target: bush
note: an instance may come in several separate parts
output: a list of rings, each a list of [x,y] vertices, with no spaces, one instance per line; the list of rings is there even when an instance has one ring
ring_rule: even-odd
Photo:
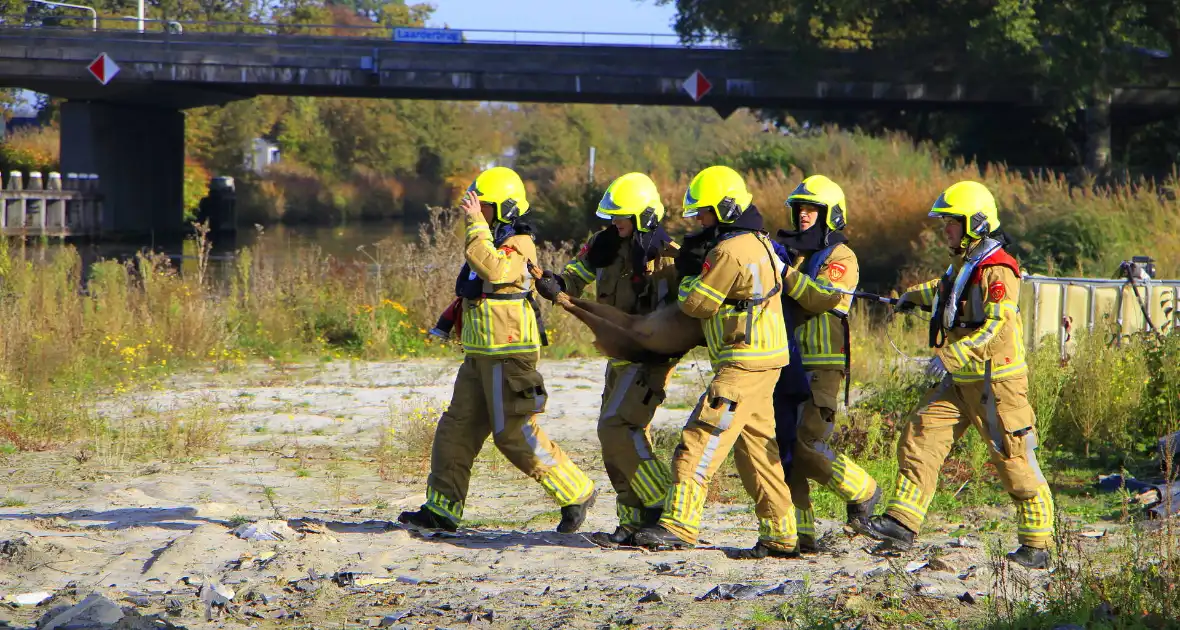
[[[12,132],[0,145],[0,167],[5,173],[14,170],[24,172],[27,184],[28,173],[32,171],[47,172],[60,170],[59,143],[58,128],[52,127],[23,127]]]
[[[1053,427],[1054,443],[1071,448],[1089,458],[1092,445],[1098,444],[1115,452],[1126,452],[1147,429],[1136,421],[1138,408],[1149,381],[1148,365],[1142,343],[1134,340],[1121,348],[1107,345],[1101,333],[1081,332],[1074,355],[1070,360],[1068,378],[1062,389],[1058,411]]]

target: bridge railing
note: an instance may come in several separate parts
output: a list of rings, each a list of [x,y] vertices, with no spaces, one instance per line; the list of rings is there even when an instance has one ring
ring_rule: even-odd
[[[67,173],[64,181],[60,172],[48,172],[44,182],[40,171],[32,171],[26,174],[19,171],[11,171],[4,179],[4,186],[0,193],[0,231],[3,235],[64,236],[95,233],[100,229],[102,218],[102,198],[99,192],[99,177],[92,173]]]
[[[385,25],[313,24],[278,22],[247,22],[144,19],[143,33],[181,36],[193,33],[251,35],[341,37],[444,44],[455,43],[479,43],[608,46],[628,46],[670,48],[732,48],[731,43],[719,38],[703,44],[686,44],[674,33],[580,32],[538,30],[461,29],[441,28],[404,28]],[[0,16],[0,29],[37,29],[67,31],[92,31],[137,33],[139,21],[132,17],[100,17],[96,20],[88,15],[65,15],[39,16],[17,14]]]

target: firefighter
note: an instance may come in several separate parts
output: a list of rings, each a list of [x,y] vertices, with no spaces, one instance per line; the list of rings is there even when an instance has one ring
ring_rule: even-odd
[[[461,524],[473,462],[490,433],[497,448],[520,470],[537,481],[562,509],[557,532],[577,532],[597,494],[593,483],[539,427],[534,417],[546,410],[547,395],[543,378],[536,368],[540,348],[545,342],[543,323],[539,322],[532,278],[526,266],[538,258],[531,229],[519,219],[529,210],[524,185],[517,173],[505,167],[495,167],[482,172],[469,187],[462,206],[467,218],[465,261],[456,282],[456,294],[462,298],[461,338],[466,357],[459,369],[448,409],[441,416],[435,434],[425,504],[416,512],[402,512],[398,521],[416,526],[454,531]]]
[[[1047,568],[1054,523],[1053,497],[1037,462],[1038,439],[1034,413],[1028,399],[1028,377],[1021,315],[1018,307],[1020,270],[1017,261],[1005,251],[995,199],[985,186],[975,181],[961,181],[946,189],[934,203],[929,216],[943,219],[948,246],[959,261],[957,273],[910,288],[902,295],[896,308],[900,311],[932,304],[931,345],[936,348],[926,373],[939,380],[904,426],[898,448],[899,471],[896,488],[884,514],[872,518],[858,529],[872,537],[903,549],[911,548],[935,491],[941,466],[957,438],[973,425],[989,446],[990,456],[1004,487],[1015,503],[1019,546],[1007,558],[1029,568]]]
[[[678,298],[682,312],[701,321],[715,375],[684,427],[672,461],[672,482],[659,523],[639,530],[632,539],[636,545],[657,549],[693,547],[698,538],[709,481],[732,449],[745,490],[754,498],[759,525],[758,544],[735,555],[739,558],[789,557],[797,555],[795,517],[779,456],[771,396],[782,367],[789,362],[788,340],[779,294],[784,289],[781,274],[784,267],[763,231],[763,222],[740,175],[726,166],[712,166],[695,175],[684,197],[685,216],[695,216],[712,239],[700,268],[681,280]]]
[[[846,455],[834,452],[827,442],[833,434],[840,391],[843,382],[847,407],[850,372],[850,341],[848,316],[853,296],[833,291],[803,291],[807,283],[800,283],[796,291],[789,294],[809,317],[795,331],[801,346],[803,367],[808,373],[811,395],[801,409],[788,481],[796,510],[800,549],[807,552],[816,550],[816,534],[808,480],[812,479],[827,487],[845,502],[848,523],[869,519],[880,497],[880,491],[874,479]],[[783,244],[796,254],[791,264],[818,285],[854,291],[859,281],[859,268],[856,256],[843,233],[848,221],[848,210],[843,190],[827,176],[813,175],[803,180],[788,198],[786,204],[791,210],[795,228],[793,232],[779,231]]]
[[[611,223],[591,237],[559,275],[547,270],[539,284],[555,279],[560,290],[577,297],[594,281],[596,301],[635,315],[649,314],[670,297],[675,300],[677,246],[660,225],[665,213],[657,187],[646,174],[628,173],[611,182],[598,206],[597,216]],[[654,524],[659,518],[671,478],[667,464],[654,456],[648,428],[659,405],[665,400],[665,388],[678,360],[663,358],[659,362],[643,364],[611,359],[607,363],[598,426],[604,465],[617,495],[616,508],[619,521],[613,535],[592,534],[598,543],[631,544],[633,533],[645,524]]]

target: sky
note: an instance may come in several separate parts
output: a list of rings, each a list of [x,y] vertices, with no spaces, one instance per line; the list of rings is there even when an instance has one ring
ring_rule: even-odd
[[[672,45],[675,41],[672,25],[676,14],[674,3],[657,6],[653,0],[429,0],[438,7],[427,26],[440,27],[446,24],[451,28],[469,31],[473,29],[584,32],[663,34],[668,36],[655,42]],[[651,38],[598,36],[586,40],[595,43],[648,43]],[[511,40],[512,34],[467,32],[468,40]],[[519,35],[532,41],[566,41],[558,36],[533,35]]]

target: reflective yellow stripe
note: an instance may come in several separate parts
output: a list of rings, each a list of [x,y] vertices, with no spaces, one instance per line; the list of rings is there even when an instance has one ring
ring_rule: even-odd
[[[807,355],[803,356],[802,363],[804,367],[843,367],[845,363],[844,355],[841,354],[837,355]]]
[[[426,495],[427,500],[425,506],[429,510],[448,519],[457,524],[461,522],[464,509],[464,501],[452,501],[433,487],[427,486]]]
[[[699,277],[695,277],[690,283],[688,288],[690,293],[695,292],[699,293],[705,297],[718,304],[722,304],[725,299],[725,295],[701,281]]]
[[[796,514],[794,510],[788,510],[786,515],[778,519],[770,518],[759,518],[759,540],[770,542],[790,548],[795,547],[797,540]]]
[[[617,502],[616,507],[616,512],[620,525],[637,529],[643,524],[643,509],[627,506]]]
[[[986,324],[979,329],[974,333],[956,342],[955,346],[960,345],[970,348],[977,348],[985,345],[994,338],[1003,322],[1002,320],[993,319],[989,319]]]
[[[1043,485],[1038,488],[1034,497],[1024,500],[1017,501],[1017,527],[1018,537],[1022,543],[1030,541],[1043,541],[1052,535],[1054,528],[1054,504],[1050,490],[1047,485]]]
[[[833,474],[827,486],[845,502],[858,503],[868,499],[876,488],[869,474],[845,455],[839,454],[833,462]]]
[[[667,494],[668,489],[671,484],[671,475],[667,465],[663,462],[658,460],[645,460],[640,462],[635,474],[630,483],[631,487],[645,506],[650,507],[662,504]]]
[[[805,510],[795,507],[795,513],[797,528],[797,532],[799,536],[809,536],[814,539],[816,536],[814,517],[814,510],[810,508]]]
[[[483,223],[477,223],[469,226],[466,231],[467,238],[469,239],[474,235],[481,234],[486,234],[488,240],[492,240],[492,233],[489,227]]]
[[[927,497],[923,496],[918,485],[911,481],[903,475],[899,475],[895,493],[890,502],[887,511],[897,510],[912,515],[919,523],[924,522],[928,508],[933,496]]]
[[[575,260],[566,265],[564,269],[566,272],[570,272],[576,275],[583,281],[588,283],[594,280],[596,278],[583,263],[581,260]]]
[[[962,347],[959,343],[954,343],[949,346],[949,349],[961,365],[966,365],[969,361]]]
[[[540,346],[538,325],[530,304],[525,299],[495,300],[482,299],[476,302],[474,308],[468,308],[463,310],[463,322],[462,341],[465,353],[481,355],[496,355],[520,353],[539,350]],[[496,331],[494,327],[493,309],[504,309],[507,308],[517,309],[516,319],[520,322],[519,338],[509,341],[496,342]]]
[[[818,283],[809,276],[800,273],[800,281],[789,292],[790,297],[797,300],[803,296],[807,292],[809,288],[824,295],[831,295],[830,285],[823,283]]]
[[[910,288],[905,292],[919,292],[925,303],[929,304],[933,304],[939,283],[939,279],[934,279]]]
[[[724,344],[724,331],[728,322],[740,329],[744,329],[744,318],[750,316],[744,311],[738,311],[732,306],[723,306],[718,313],[705,322],[704,330],[711,361],[715,366],[724,362],[744,360],[767,360],[789,357],[789,350],[785,322],[781,314],[764,308],[756,308],[753,315],[755,319],[751,329],[751,335],[746,348]]]
[[[585,501],[590,495],[593,490],[593,482],[571,461],[567,461],[549,470],[540,482],[542,486],[561,507],[575,504]]]
[[[698,276],[685,276],[680,282],[678,290],[678,301],[681,302],[685,301],[691,292],[692,283],[696,280]]]
[[[661,520],[668,520],[692,534],[694,538],[699,532],[706,495],[706,488],[692,481],[683,481],[673,486]]]

